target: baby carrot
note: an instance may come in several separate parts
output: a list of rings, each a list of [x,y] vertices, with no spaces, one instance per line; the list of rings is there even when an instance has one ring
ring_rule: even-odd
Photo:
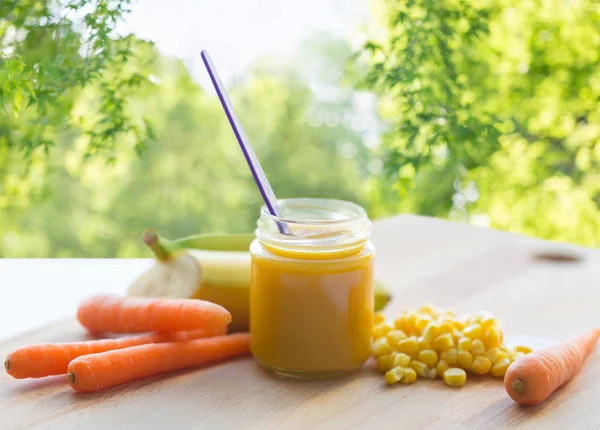
[[[135,333],[150,332],[154,331],[161,332],[181,331],[225,327],[231,322],[231,315],[225,308],[210,302],[194,299],[123,297],[108,295],[97,295],[89,298],[80,305],[77,314],[77,318],[82,325],[92,332]]]
[[[106,339],[81,342],[30,345],[17,349],[9,354],[4,363],[6,372],[16,379],[45,377],[51,375],[66,374],[69,362],[79,356],[145,344],[166,342],[183,341],[200,338],[223,335],[227,332],[225,326],[213,329],[199,330],[181,332],[148,334],[139,336],[132,336],[115,339]]]
[[[506,391],[513,400],[524,405],[535,405],[547,399],[551,394],[579,371],[586,357],[593,351],[600,334],[600,328],[585,334],[549,348],[531,353],[520,358],[510,365],[505,375],[504,384]]]
[[[68,382],[74,390],[85,392],[95,391],[138,379],[176,370],[193,367],[234,357],[249,354],[250,350],[250,338],[248,333],[237,333],[229,335],[179,342],[172,342],[137,346],[78,357],[71,362],[68,367]]]

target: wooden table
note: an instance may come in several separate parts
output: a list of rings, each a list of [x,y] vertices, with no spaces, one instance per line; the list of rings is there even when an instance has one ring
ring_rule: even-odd
[[[76,394],[64,382],[64,377],[54,377],[41,380],[15,381],[3,374],[0,378],[0,429],[57,429],[207,428],[310,429],[314,428],[497,429],[501,428],[600,429],[600,353],[596,352],[579,375],[545,403],[537,407],[519,407],[508,398],[499,381],[491,378],[470,378],[462,389],[451,389],[439,381],[417,381],[415,385],[387,387],[371,362],[361,371],[344,378],[321,381],[302,381],[279,379],[262,370],[249,358],[209,367],[156,377],[93,394]],[[540,241],[522,236],[413,216],[401,216],[374,223],[373,239],[377,247],[377,275],[394,290],[394,299],[387,311],[391,316],[404,308],[430,301],[453,307],[459,312],[486,308],[502,318],[508,341],[525,342],[538,347],[593,326],[600,326],[600,251]],[[64,341],[84,338],[84,333],[71,318],[41,328],[0,344],[0,353],[4,354],[18,346],[35,342]],[[577,261],[563,262],[541,257],[560,254],[576,257]],[[101,270],[110,271],[112,265],[125,263],[105,260]],[[31,270],[36,270],[36,260],[31,260]]]

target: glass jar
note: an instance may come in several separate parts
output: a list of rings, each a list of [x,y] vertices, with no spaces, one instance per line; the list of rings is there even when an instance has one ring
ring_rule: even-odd
[[[319,378],[333,376],[360,368],[370,355],[370,346],[374,307],[374,248],[369,239],[371,224],[363,208],[351,202],[325,199],[290,199],[280,201],[281,217],[274,217],[264,207],[261,212],[256,233],[257,238],[251,245],[251,296],[250,324],[252,353],[259,364],[281,375],[303,378]]]

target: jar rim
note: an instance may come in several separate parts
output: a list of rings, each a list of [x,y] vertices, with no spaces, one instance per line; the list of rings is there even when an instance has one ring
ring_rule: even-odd
[[[295,251],[302,249],[326,255],[341,249],[361,249],[369,238],[371,224],[365,210],[357,204],[347,201],[334,199],[316,198],[293,198],[278,201],[282,212],[281,216],[270,215],[266,207],[263,207],[257,224],[256,237],[264,245],[273,248]],[[282,225],[286,225],[289,229],[281,229]]]
[[[286,216],[277,216],[270,213],[264,204],[261,209],[261,216],[270,221],[281,223],[300,225],[332,225],[357,221],[367,215],[365,209],[353,202],[338,199],[318,198],[291,198],[278,200],[279,207],[285,210],[286,206],[308,208],[312,207],[319,210],[329,210],[333,213],[346,215],[337,219],[296,219]]]

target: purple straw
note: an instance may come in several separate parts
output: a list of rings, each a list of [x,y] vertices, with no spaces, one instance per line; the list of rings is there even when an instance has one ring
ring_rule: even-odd
[[[231,126],[235,135],[263,199],[270,214],[277,217],[281,217],[281,211],[277,203],[276,197],[255,153],[236,114],[225,89],[219,77],[215,67],[207,51],[202,49],[201,56]],[[277,222],[279,230],[282,234],[289,234],[287,225]]]

